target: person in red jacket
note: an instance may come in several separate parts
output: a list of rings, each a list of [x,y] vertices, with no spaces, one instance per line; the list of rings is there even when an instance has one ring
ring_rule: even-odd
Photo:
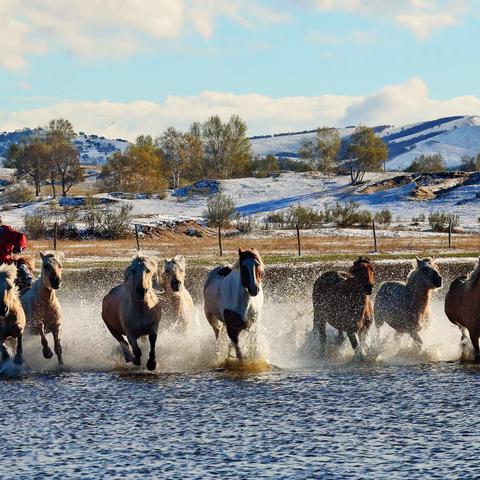
[[[26,248],[27,240],[25,235],[17,231],[11,227],[3,224],[0,217],[0,264],[4,263],[9,264],[13,263],[14,259],[12,258],[12,254],[19,254]]]
[[[18,263],[15,258],[12,258],[12,254],[19,254],[26,248],[27,240],[25,235],[9,226],[3,224],[0,216],[0,264],[8,264],[15,263],[17,267],[17,276],[16,283],[21,293],[22,292],[31,287],[34,279],[32,274],[28,267],[27,262],[19,260]]]

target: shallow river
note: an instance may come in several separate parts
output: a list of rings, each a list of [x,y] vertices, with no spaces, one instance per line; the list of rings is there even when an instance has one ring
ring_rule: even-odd
[[[259,337],[265,356],[274,367],[264,372],[215,370],[215,347],[212,334],[201,315],[187,338],[168,332],[161,337],[158,348],[159,371],[153,374],[125,368],[99,318],[99,300],[121,273],[66,274],[62,300],[64,311],[64,350],[67,366],[62,372],[55,367],[55,361],[41,359],[38,338],[26,343],[26,365],[20,372],[6,370],[0,378],[1,417],[0,478],[104,478],[265,478],[474,478],[479,476],[478,444],[479,366],[459,363],[459,335],[442,314],[441,291],[434,301],[434,319],[425,336],[425,353],[419,354],[405,338],[401,345],[394,344],[390,331],[371,332],[369,359],[364,363],[353,362],[351,349],[347,343],[325,361],[318,361],[305,346],[311,326],[311,312],[306,285],[317,272],[297,271],[290,280],[297,292],[284,297],[278,281],[267,284],[268,303]],[[468,264],[443,267],[447,277],[469,268]],[[387,277],[400,270],[398,266],[378,273]]]

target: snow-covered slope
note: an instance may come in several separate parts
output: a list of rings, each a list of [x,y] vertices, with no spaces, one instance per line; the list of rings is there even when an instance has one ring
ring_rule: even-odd
[[[82,164],[90,165],[101,164],[105,162],[109,155],[116,151],[124,151],[130,143],[122,139],[109,139],[103,136],[99,136],[94,134],[87,134],[81,132],[75,137],[74,142],[80,156],[80,160]],[[13,132],[0,132],[0,157],[5,155],[10,145],[14,143],[18,143],[23,139],[37,135],[42,137],[43,133],[43,129],[24,129]]]
[[[389,148],[389,157],[388,168],[392,170],[401,170],[407,168],[415,158],[422,154],[428,154],[441,153],[448,167],[453,169],[459,165],[463,156],[476,156],[480,151],[480,116],[454,116],[398,127],[375,127],[377,134],[384,139]],[[304,142],[314,138],[315,132],[303,132],[295,134],[273,136],[251,139],[253,154],[262,155],[272,154],[280,157],[297,157],[299,150]],[[340,129],[340,136],[346,143],[354,130],[353,126]]]

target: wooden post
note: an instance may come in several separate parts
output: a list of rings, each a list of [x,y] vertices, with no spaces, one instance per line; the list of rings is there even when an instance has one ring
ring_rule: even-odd
[[[218,227],[218,237],[219,249],[220,257],[223,257],[222,241],[221,232],[221,227]]]
[[[448,248],[451,249],[452,247],[452,221],[450,218],[449,222],[448,237]]]
[[[58,250],[57,249],[57,244],[58,230],[58,226],[56,221],[54,224],[54,234],[53,243],[54,251]]]
[[[300,225],[296,224],[296,228],[297,242],[298,252],[298,256],[301,256],[301,248],[300,231],[299,226]]]
[[[373,219],[372,223],[372,227],[374,242],[374,252],[376,253],[378,252],[377,245],[376,229],[375,225],[375,221]]]
[[[138,227],[138,224],[135,224],[135,234],[136,238],[137,252],[141,251],[140,250],[139,239]]]

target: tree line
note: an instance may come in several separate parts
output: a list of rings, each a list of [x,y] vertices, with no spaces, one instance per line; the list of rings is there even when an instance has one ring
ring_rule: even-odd
[[[24,139],[21,143],[10,145],[5,166],[16,170],[16,176],[19,180],[24,179],[34,187],[36,196],[40,194],[42,185],[49,184],[52,190],[53,199],[57,197],[57,185],[61,188],[62,196],[66,196],[73,185],[83,180],[83,174],[78,153],[73,143],[75,134],[72,124],[66,119],[54,119],[49,122],[48,126],[44,129],[42,134]]]

